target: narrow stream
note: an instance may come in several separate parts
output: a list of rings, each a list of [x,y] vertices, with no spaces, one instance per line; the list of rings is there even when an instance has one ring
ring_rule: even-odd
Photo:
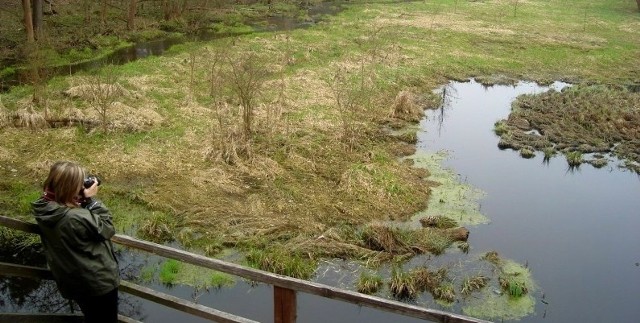
[[[451,102],[440,111],[429,111],[426,118],[421,122],[418,149],[433,152],[447,150],[450,157],[445,164],[456,171],[461,179],[486,192],[486,196],[481,202],[481,210],[491,220],[491,224],[472,227],[469,241],[474,252],[498,251],[500,255],[528,265],[538,285],[539,293],[534,315],[523,318],[520,322],[636,322],[640,316],[640,233],[640,176],[617,168],[613,163],[602,169],[597,169],[585,164],[572,172],[561,154],[545,165],[541,152],[534,159],[522,159],[516,151],[498,149],[497,144],[499,139],[492,131],[494,122],[509,116],[511,101],[520,94],[541,92],[548,89],[529,83],[520,83],[516,86],[501,86],[485,87],[472,81],[467,83],[452,82],[447,87]],[[556,83],[552,87],[559,89],[566,84]]]

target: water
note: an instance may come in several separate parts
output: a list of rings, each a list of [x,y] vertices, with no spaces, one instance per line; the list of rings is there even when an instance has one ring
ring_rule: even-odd
[[[640,177],[611,165],[598,170],[588,165],[582,165],[578,170],[569,171],[565,159],[561,156],[551,159],[550,164],[545,164],[541,153],[529,160],[521,158],[517,152],[497,149],[498,138],[492,131],[494,122],[507,117],[510,110],[510,102],[519,94],[540,92],[548,89],[529,83],[520,83],[516,86],[502,86],[484,87],[476,82],[462,83],[453,82],[446,88],[451,102],[441,111],[430,111],[421,123],[423,131],[419,133],[418,149],[434,152],[447,149],[451,157],[445,164],[457,172],[461,179],[485,191],[488,195],[481,202],[481,211],[491,219],[491,224],[471,227],[470,244],[475,252],[496,250],[500,255],[529,265],[540,290],[534,315],[524,318],[521,322],[637,322],[640,315],[639,299],[640,291],[640,236],[637,231],[640,227]],[[555,83],[552,87],[561,88],[565,84]],[[548,305],[540,300],[542,292]]]

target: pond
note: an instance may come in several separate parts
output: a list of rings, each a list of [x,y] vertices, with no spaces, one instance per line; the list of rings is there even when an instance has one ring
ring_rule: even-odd
[[[490,224],[472,227],[469,243],[475,252],[495,250],[502,256],[527,264],[538,286],[535,314],[524,318],[521,322],[636,322],[640,314],[638,295],[640,288],[640,236],[637,231],[640,225],[640,176],[611,165],[600,170],[586,164],[575,170],[570,170],[564,157],[559,155],[544,164],[541,152],[533,159],[522,159],[516,151],[497,149],[499,139],[492,131],[494,122],[506,118],[510,111],[510,103],[519,94],[547,91],[546,87],[521,82],[514,86],[498,86],[486,87],[473,81],[466,83],[452,82],[447,87],[449,102],[442,110],[430,111],[422,122],[417,149],[432,152],[444,150],[450,153],[445,165],[455,170],[462,180],[484,191],[486,195],[481,201],[481,211],[491,220]],[[551,86],[558,90],[567,84],[555,83]]]

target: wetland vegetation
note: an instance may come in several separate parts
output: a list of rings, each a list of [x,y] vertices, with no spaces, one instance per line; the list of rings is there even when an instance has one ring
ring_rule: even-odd
[[[471,261],[480,264],[464,272],[448,272],[446,268],[404,268],[400,265],[416,256],[445,254],[454,245],[468,252],[467,227],[489,222],[476,206],[483,193],[459,182],[454,174],[438,166],[444,156],[415,154],[416,125],[425,109],[438,109],[447,97],[432,90],[452,79],[463,80],[473,77],[486,84],[509,84],[521,79],[544,83],[561,80],[577,84],[567,90],[519,97],[509,118],[496,124],[495,132],[501,136],[500,147],[518,149],[524,158],[542,150],[546,154],[565,153],[570,165],[580,165],[586,153],[609,154],[627,160],[626,167],[637,169],[640,156],[640,96],[637,92],[640,72],[640,15],[633,1],[474,1],[440,0],[407,2],[385,1],[351,1],[342,12],[308,28],[246,34],[203,42],[187,42],[172,47],[165,55],[51,79],[38,78],[0,94],[0,205],[4,214],[31,221],[28,203],[39,195],[39,186],[51,163],[62,158],[78,161],[106,180],[100,193],[114,213],[118,231],[163,243],[171,242],[198,253],[225,258],[232,249],[244,255],[235,261],[282,274],[311,280],[320,259],[335,258],[359,261],[371,271],[392,265],[391,275],[363,274],[355,289],[372,294],[384,290],[403,300],[427,291],[443,304],[462,302],[464,313],[480,317],[514,319],[531,314],[535,285],[527,268],[492,254]],[[289,3],[219,4],[214,17],[182,18],[156,24],[141,10],[138,25],[149,25],[136,32],[156,36],[160,31],[183,32],[205,28],[252,30],[245,24],[252,14],[302,14]],[[101,55],[98,45],[72,43],[74,32],[66,31],[61,41],[29,49],[35,58],[21,66],[64,63]],[[188,270],[182,264],[167,262],[146,274],[168,284],[195,282],[180,275]],[[132,41],[140,39],[114,20],[114,32],[83,35],[97,44],[111,38],[109,49],[117,47],[114,39]],[[232,282],[213,272],[194,284],[223,286]],[[63,25],[75,30],[83,15],[68,15]],[[1,230],[2,235],[22,244],[30,242]],[[2,73],[10,73],[17,66],[3,66]]]

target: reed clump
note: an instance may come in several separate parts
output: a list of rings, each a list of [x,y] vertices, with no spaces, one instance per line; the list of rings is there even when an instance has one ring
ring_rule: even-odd
[[[381,276],[377,274],[373,274],[363,271],[360,275],[356,284],[356,288],[358,292],[366,294],[375,294],[383,285],[383,280]]]

